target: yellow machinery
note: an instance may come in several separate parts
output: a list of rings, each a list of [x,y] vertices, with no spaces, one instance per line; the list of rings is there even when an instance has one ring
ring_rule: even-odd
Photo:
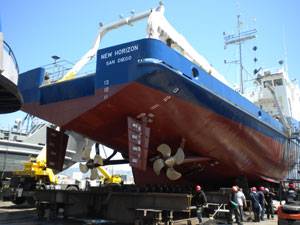
[[[103,183],[106,184],[121,184],[122,182],[122,178],[118,175],[110,175],[103,167],[99,166],[97,168],[99,171],[103,176]]]
[[[2,196],[3,200],[11,201],[17,204],[21,204],[26,201],[30,204],[34,205],[35,201],[34,192],[37,189],[45,189],[47,185],[55,185],[59,183],[58,177],[54,174],[53,169],[47,168],[46,157],[46,147],[44,147],[36,158],[31,158],[29,161],[24,163],[24,169],[21,171],[16,171],[11,179],[8,187],[4,190],[2,190]],[[97,173],[97,169],[102,175],[101,177],[97,175],[95,179],[99,177],[103,184],[122,184],[122,178],[117,175],[110,175],[103,167],[99,166],[94,168],[91,172]],[[67,190],[79,190],[79,185],[75,183],[68,183],[64,189]]]
[[[58,180],[54,173],[52,169],[47,168],[46,163],[46,147],[44,147],[36,158],[31,158],[30,161],[24,163],[24,169],[21,171],[16,171],[10,180],[9,184],[6,188],[2,190],[2,197],[4,201],[11,201],[16,204],[23,204],[26,200],[29,204],[34,205],[35,203],[34,191],[38,188],[39,189],[45,189],[47,185],[52,184],[54,185],[58,183]]]
[[[31,158],[29,162],[25,162],[24,165],[24,169],[21,171],[14,172],[18,176],[28,176],[33,177],[35,181],[39,182],[42,184],[58,184],[58,179],[56,175],[54,173],[52,169],[48,168],[47,169],[46,158],[46,147],[44,147],[36,158]],[[103,167],[99,166],[97,167],[98,171],[103,175],[100,179],[102,178],[104,184],[121,184],[122,182],[122,178],[118,175],[110,175]]]
[[[55,175],[52,169],[48,168],[47,169],[46,160],[46,147],[44,147],[36,158],[31,158],[29,162],[25,162],[24,165],[24,169],[21,171],[17,171],[16,170],[15,175],[20,176],[28,176],[32,177],[38,182],[40,182],[48,184],[56,184],[58,183],[58,179]]]
[[[58,184],[58,179],[56,175],[54,173],[52,169],[48,168],[47,169],[46,158],[46,147],[44,147],[36,158],[31,158],[29,162],[25,162],[24,165],[24,170],[15,172],[15,175],[20,176],[28,176],[32,177],[36,181],[41,183],[42,184]],[[120,176],[116,175],[110,175],[103,167],[99,166],[97,168],[98,170],[102,175],[103,183],[106,184],[120,184],[122,183],[122,179]]]

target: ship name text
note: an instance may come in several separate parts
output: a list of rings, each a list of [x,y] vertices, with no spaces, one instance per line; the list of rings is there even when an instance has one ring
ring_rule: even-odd
[[[135,51],[138,51],[139,47],[136,43],[136,45],[132,45],[127,47],[121,48],[116,50],[103,53],[100,55],[101,60],[108,60],[105,62],[106,66],[109,66],[117,63],[121,63],[132,60],[132,56],[127,54]],[[128,55],[124,56],[122,55],[126,54]],[[114,58],[117,57],[119,58]]]

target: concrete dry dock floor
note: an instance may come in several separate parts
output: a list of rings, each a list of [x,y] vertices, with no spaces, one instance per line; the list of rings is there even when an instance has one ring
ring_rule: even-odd
[[[102,225],[120,225],[122,224],[110,223],[105,223],[99,220],[82,220],[62,219],[58,219],[54,221],[39,220],[37,217],[35,208],[26,207],[26,205],[21,206],[17,206],[12,203],[8,202],[4,202],[0,201],[0,225],[97,225],[101,224]],[[270,220],[266,220],[259,223],[249,222],[244,222],[243,225],[277,225],[277,218]],[[205,220],[205,225],[212,224],[218,224],[212,220],[209,221]],[[180,223],[175,225],[181,225]]]

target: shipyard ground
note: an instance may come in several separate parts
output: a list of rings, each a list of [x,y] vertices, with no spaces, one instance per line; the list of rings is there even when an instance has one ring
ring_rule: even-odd
[[[99,220],[87,220],[81,219],[83,220],[67,219],[58,219],[54,221],[39,220],[36,214],[35,208],[31,208],[26,206],[22,206],[20,207],[13,204],[14,203],[0,201],[0,224],[3,225],[94,225],[98,224],[105,225],[118,225],[115,223],[110,223]],[[277,225],[277,218],[274,219],[270,220],[266,220],[259,223],[249,222],[245,222],[242,224],[251,225]],[[210,222],[205,224],[218,224],[211,220]]]

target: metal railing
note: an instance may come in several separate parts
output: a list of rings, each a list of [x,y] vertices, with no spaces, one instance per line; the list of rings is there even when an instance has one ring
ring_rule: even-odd
[[[55,83],[59,80],[63,78],[66,73],[73,67],[74,63],[71,62],[67,60],[61,60],[57,61],[53,62],[55,63],[48,64],[42,67],[45,69],[45,76],[42,85],[47,85]],[[77,78],[89,75],[95,73],[96,69],[96,59],[94,59],[89,62],[81,72],[76,75],[76,79]]]
[[[73,65],[74,64],[66,60],[60,60],[59,61],[55,61],[55,62],[44,66],[45,72],[44,84],[49,84],[54,82],[58,80],[63,77],[66,72],[72,68]]]
[[[11,58],[13,59],[14,63],[18,73],[19,75],[19,67],[15,56],[11,48],[8,44],[7,42],[3,41],[4,45],[2,46],[4,46],[4,50],[6,50]]]

